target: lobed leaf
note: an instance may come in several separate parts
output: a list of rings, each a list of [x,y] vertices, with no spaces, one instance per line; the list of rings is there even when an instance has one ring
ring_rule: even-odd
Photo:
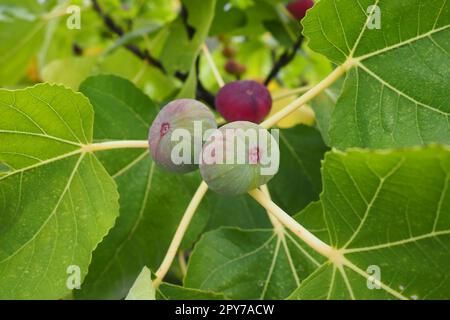
[[[305,34],[309,39],[309,44],[312,49],[323,54],[337,64],[346,64],[349,68],[342,93],[334,111],[329,132],[332,145],[339,148],[356,147],[382,148],[411,146],[432,143],[450,143],[450,99],[447,93],[450,83],[450,3],[445,0],[434,0],[425,2],[410,0],[391,1],[387,0],[323,0],[316,4],[303,21]],[[373,19],[369,17],[375,12],[374,5],[379,7],[381,15],[381,28],[368,28]]]
[[[323,265],[307,278],[290,298],[299,299],[449,299],[450,280],[447,266],[450,262],[450,149],[436,146],[422,149],[415,149],[391,151],[365,151],[353,150],[346,153],[334,152],[327,154],[323,168],[324,189],[320,202],[316,203],[297,216],[300,222],[306,217],[313,215],[323,217],[322,226],[327,232],[316,235],[336,250]]]
[[[0,162],[9,169],[0,176],[0,271],[0,299],[58,299],[67,295],[74,288],[69,286],[70,270],[75,270],[73,281],[76,287],[86,275],[92,252],[113,225],[118,213],[118,196],[115,184],[98,160],[91,154],[83,152],[82,146],[92,141],[93,110],[87,99],[66,88],[44,84],[27,89],[14,91],[0,90]]]

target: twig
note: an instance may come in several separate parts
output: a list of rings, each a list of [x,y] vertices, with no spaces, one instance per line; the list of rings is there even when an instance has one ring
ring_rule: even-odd
[[[155,67],[165,74],[167,73],[164,67],[161,62],[151,56],[147,49],[142,50],[137,46],[133,44],[125,44],[124,47],[142,60],[147,61],[151,65]],[[102,18],[104,23],[108,28],[112,32],[121,37],[125,34],[124,30],[112,19],[112,17],[105,13],[100,6],[97,0],[92,0],[93,7],[97,14]]]
[[[292,49],[284,51],[277,61],[274,64],[269,74],[263,83],[267,86],[278,74],[283,67],[287,65],[294,59],[297,52],[303,43],[304,37],[301,35],[294,44],[292,48]]]
[[[198,56],[196,60],[196,67],[195,65],[196,71],[196,76],[197,82],[196,95],[197,99],[205,101],[207,104],[213,108],[215,108],[215,96],[204,87],[200,79],[200,56]]]
[[[196,31],[196,29],[189,25],[188,22],[188,12],[185,6],[186,5],[182,5],[180,13],[181,18],[186,29],[188,36],[188,37],[191,41],[194,36]]]

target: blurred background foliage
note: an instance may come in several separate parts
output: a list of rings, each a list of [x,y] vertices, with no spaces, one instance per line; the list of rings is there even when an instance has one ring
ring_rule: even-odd
[[[267,0],[183,0],[103,0],[95,1],[101,12],[95,6],[93,1],[73,0],[3,0],[0,4],[0,86],[10,88],[19,88],[43,81],[60,83],[77,90],[80,83],[90,75],[104,73],[119,75],[132,81],[153,99],[161,103],[180,95],[195,96],[197,78],[192,75],[189,81],[182,81],[193,71],[202,43],[206,41],[220,70],[226,81],[235,80],[236,76],[226,73],[227,55],[237,62],[245,66],[245,71],[239,78],[264,81],[278,57],[286,51],[290,50],[301,35],[301,24],[292,17],[285,8],[285,1]],[[327,60],[309,50],[303,41],[303,46],[288,65],[281,70],[268,87],[274,92],[316,83],[332,69]],[[219,89],[205,58],[200,57],[199,78],[204,87],[213,94]],[[81,29],[69,29],[66,24],[71,15],[66,9],[73,5],[80,6]],[[163,68],[156,67],[125,47],[132,46],[151,55]],[[102,16],[112,21],[119,31],[112,29]]]

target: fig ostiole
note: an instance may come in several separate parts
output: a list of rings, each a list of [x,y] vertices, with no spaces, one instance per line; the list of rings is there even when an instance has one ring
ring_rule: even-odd
[[[247,121],[255,123],[259,123],[263,121],[265,117],[269,114],[272,106],[272,98],[270,93],[265,86],[255,81],[249,80],[231,82],[222,87],[218,93],[215,102],[216,108],[221,115],[229,122],[238,121]]]
[[[224,195],[236,195],[243,194],[260,186],[267,183],[278,171],[279,167],[279,148],[277,139],[268,131],[255,123],[244,121],[236,121],[228,124],[216,130],[209,136],[208,141],[204,144],[200,160],[200,172],[204,181],[208,184],[209,188],[217,193]]]
[[[216,129],[217,125],[214,115],[207,106],[198,101],[191,99],[181,99],[170,102],[158,114],[149,130],[149,146],[151,155],[155,163],[159,166],[169,171],[180,173],[185,173],[193,171],[198,168],[198,160],[203,144],[203,132]]]

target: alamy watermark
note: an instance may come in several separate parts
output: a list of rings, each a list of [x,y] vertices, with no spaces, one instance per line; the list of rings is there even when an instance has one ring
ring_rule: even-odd
[[[71,30],[76,29],[78,30],[81,29],[81,8],[76,5],[72,5],[68,7],[67,6],[66,13],[70,15],[66,20],[66,24],[67,28]]]
[[[66,285],[69,290],[78,289],[82,288],[81,287],[81,270],[79,266],[77,265],[69,265],[66,270],[66,272],[68,275],[66,282]]]
[[[375,265],[369,265],[366,271],[369,276],[367,279],[367,287],[369,290],[380,289],[381,289],[381,269],[379,266]]]
[[[372,5],[367,8],[368,19],[367,28],[371,30],[377,29],[377,30],[381,29],[381,8],[376,5]]]

